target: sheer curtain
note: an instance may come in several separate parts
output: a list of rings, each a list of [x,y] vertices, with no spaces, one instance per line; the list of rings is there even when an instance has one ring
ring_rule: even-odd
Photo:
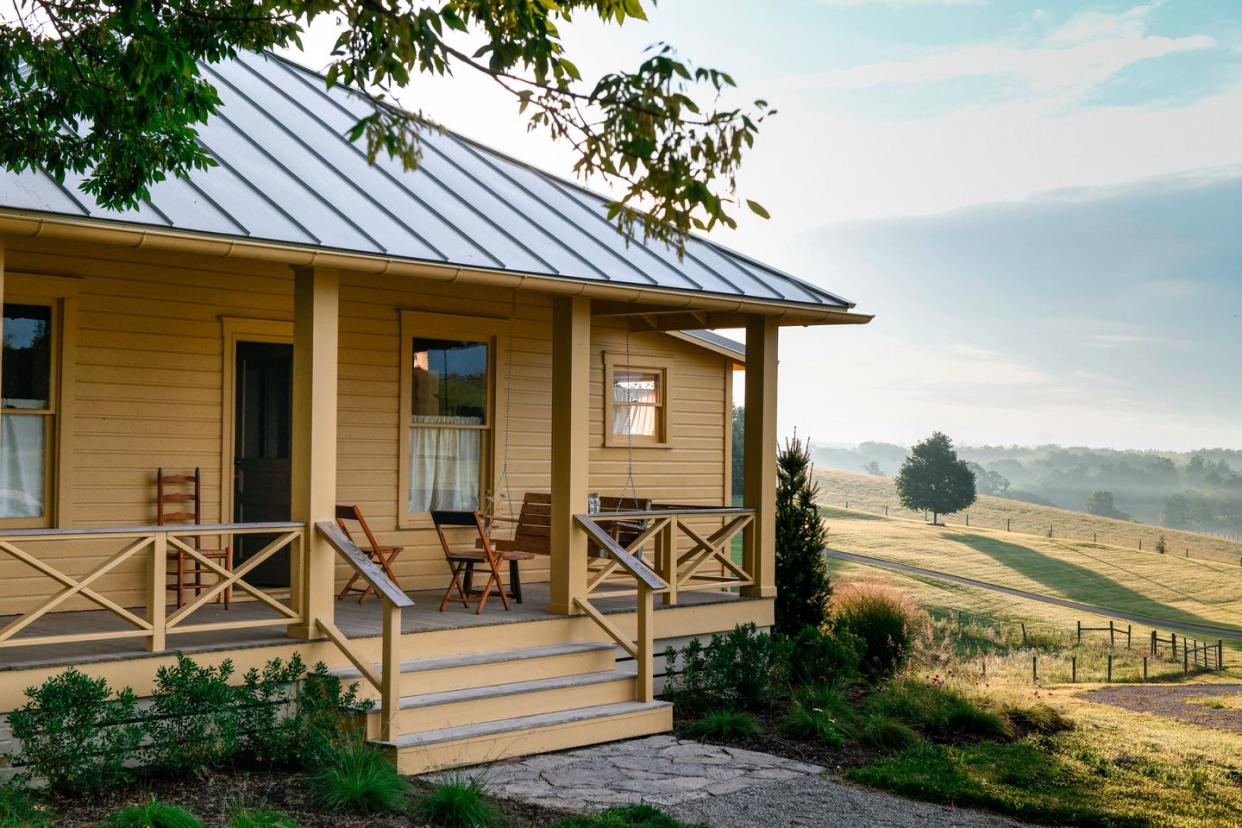
[[[0,517],[8,518],[42,517],[44,508],[44,416],[5,414],[0,419]]]
[[[475,510],[479,508],[479,497],[482,437],[484,429],[434,426],[479,425],[481,420],[473,417],[415,416],[417,425],[411,428],[410,484],[408,510],[413,513],[423,513],[433,510]]]
[[[654,375],[648,373],[622,372],[618,371],[614,381],[613,434],[641,436],[654,436],[656,432],[656,405],[658,401],[657,380]]]

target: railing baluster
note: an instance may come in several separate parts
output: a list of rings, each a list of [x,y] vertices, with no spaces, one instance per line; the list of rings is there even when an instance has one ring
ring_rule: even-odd
[[[153,534],[153,542],[149,545],[150,552],[148,563],[148,586],[146,600],[146,619],[151,626],[151,631],[147,641],[147,649],[152,652],[160,652],[166,649],[167,583],[167,532],[159,531]]]
[[[394,738],[400,704],[401,658],[400,647],[402,609],[386,597],[383,600],[383,622],[380,697],[381,695],[381,724],[380,733],[382,741],[389,741]]]
[[[636,700],[640,702],[651,702],[654,697],[654,595],[652,589],[640,581],[638,589],[638,600],[636,654],[637,675],[636,688]]]

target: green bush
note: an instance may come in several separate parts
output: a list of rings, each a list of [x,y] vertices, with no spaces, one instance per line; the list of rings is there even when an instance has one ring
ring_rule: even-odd
[[[405,804],[408,786],[384,754],[360,741],[355,740],[331,749],[323,758],[318,768],[308,779],[308,785],[315,800],[329,810],[351,812],[364,815],[401,810]]]
[[[153,800],[143,805],[130,807],[113,814],[104,820],[102,824],[105,828],[203,828],[203,823],[183,808]]]
[[[223,764],[237,753],[239,746],[238,707],[235,690],[228,684],[233,672],[232,662],[226,659],[218,667],[202,666],[178,652],[176,665],[157,669],[155,687],[147,714],[148,745],[146,752],[148,764],[154,769],[167,773],[191,773]]]
[[[143,735],[143,728],[134,722],[137,716],[137,699],[129,688],[113,694],[103,678],[94,679],[71,667],[64,672],[47,680],[40,686],[27,689],[28,702],[9,716],[13,736],[22,744],[16,763],[27,767],[26,777],[42,777],[52,791],[62,794],[88,794],[129,780],[130,774],[124,763],[136,757]]]
[[[1013,734],[1013,729],[1006,717],[989,706],[941,684],[912,679],[903,679],[892,683],[868,698],[867,707],[869,712],[901,721],[932,739],[945,740],[966,738],[983,739],[1010,739]]]
[[[860,666],[864,674],[873,681],[881,681],[894,675],[909,657],[920,631],[927,627],[926,615],[914,605],[904,593],[883,585],[872,583],[857,583],[838,590],[833,603],[835,620],[862,641]]]
[[[23,790],[11,783],[0,785],[0,828],[52,828],[53,821]]]
[[[1044,734],[1051,734],[1072,730],[1074,726],[1073,722],[1056,709],[1044,703],[1025,704],[1011,701],[1003,701],[995,704],[995,711],[1009,721],[1014,728],[1022,732],[1034,732]]]
[[[296,821],[281,813],[270,810],[254,808],[241,808],[232,813],[229,824],[230,828],[301,828]]]
[[[729,710],[709,712],[686,727],[687,735],[697,739],[733,740],[754,737],[760,732],[760,727],[754,717],[747,713]]]
[[[572,817],[554,824],[553,828],[692,828],[649,805],[632,805],[607,810],[597,814]]]
[[[731,632],[713,636],[709,645],[705,648],[696,637],[680,653],[671,647],[665,652],[668,676],[665,692],[690,716],[721,709],[752,711],[769,708],[785,695],[789,642],[784,639],[759,631],[754,623],[738,626]]]
[[[920,742],[920,738],[914,730],[899,720],[872,713],[864,718],[860,732],[861,741],[873,747],[888,750],[906,749]]]
[[[287,662],[277,658],[266,663],[261,671],[253,668],[244,675],[242,686],[237,688],[241,750],[253,760],[262,764],[286,767],[317,767],[332,751],[334,745],[352,739],[360,725],[359,717],[373,706],[372,701],[357,699],[357,683],[346,686],[320,662],[308,673],[298,653],[294,653]]]
[[[416,810],[417,815],[430,824],[447,828],[487,828],[498,823],[500,818],[499,810],[486,794],[483,784],[477,780],[457,776],[437,785],[419,801]]]
[[[859,675],[862,641],[841,623],[831,623],[824,628],[804,627],[794,638],[788,650],[788,673],[790,681],[796,686],[845,685],[856,679]]]
[[[855,714],[852,707],[840,690],[832,687],[823,687],[799,692],[780,724],[781,731],[797,739],[817,742],[833,747],[841,746],[855,736],[854,724]]]

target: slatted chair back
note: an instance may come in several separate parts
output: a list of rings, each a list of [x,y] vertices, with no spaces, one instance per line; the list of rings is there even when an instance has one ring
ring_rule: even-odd
[[[187,524],[202,524],[202,468],[196,467],[192,473],[166,471],[162,466],[156,472],[156,525]],[[181,548],[168,551],[168,559],[176,564],[175,581],[168,589],[176,591],[178,608],[182,606],[186,589],[193,589],[196,597],[205,586],[203,576],[207,572],[202,563],[188,555]],[[203,557],[220,562],[224,569],[232,572],[233,558],[231,544],[205,549],[199,536],[194,536],[187,541]],[[222,598],[225,608],[230,608],[232,588],[225,588]]]

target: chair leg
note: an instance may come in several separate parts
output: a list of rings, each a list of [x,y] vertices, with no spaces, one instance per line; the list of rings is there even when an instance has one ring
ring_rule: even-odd
[[[452,593],[455,587],[461,598],[451,600],[459,601],[467,608],[469,603],[467,593],[463,590],[461,582],[462,572],[466,565],[461,562],[450,564],[451,572],[451,581],[442,599],[439,609],[442,613],[451,597]]]
[[[510,580],[510,588],[512,596],[517,604],[523,604],[520,574],[519,561],[515,559],[509,560]]]
[[[464,587],[465,593],[468,595],[473,592],[473,584],[474,566],[473,562],[465,563]]]
[[[353,589],[354,583],[359,579],[360,575],[354,572],[336,598],[339,600],[343,600]]]
[[[494,587],[501,599],[506,611],[511,610],[508,593],[504,586],[499,567],[499,561],[494,559],[488,561],[490,574],[480,602],[479,612],[481,612],[483,605],[486,601],[489,593]]]

